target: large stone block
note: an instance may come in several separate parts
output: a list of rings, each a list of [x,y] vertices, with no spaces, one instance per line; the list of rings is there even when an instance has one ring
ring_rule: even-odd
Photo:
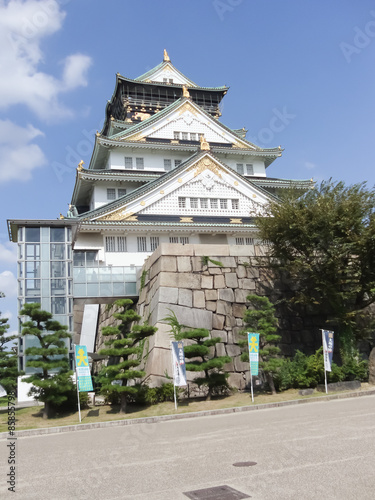
[[[176,257],[174,256],[161,256],[150,268],[148,272],[148,276],[151,280],[161,272],[165,271],[170,272],[176,272],[177,270],[177,264]]]
[[[200,289],[200,282],[201,276],[185,273],[161,272],[159,276],[159,282],[160,286],[193,289]]]
[[[225,320],[225,316],[221,315],[213,314],[212,321],[212,325],[213,329],[220,330],[222,330],[224,326]]]
[[[161,249],[160,250],[160,255],[191,256],[195,255],[194,254],[194,245],[190,244],[184,245],[172,243],[162,243],[158,248],[157,250]]]
[[[231,315],[232,313],[232,307],[230,303],[225,301],[217,301],[217,312],[218,314],[227,315]]]
[[[246,308],[245,304],[233,304],[233,316],[236,318],[243,318],[244,312],[245,312],[247,308]]]
[[[178,292],[178,288],[168,287],[160,287],[157,294],[154,295],[158,295],[158,299],[161,303],[162,302],[173,304],[177,304]]]
[[[226,352],[225,347],[223,343],[217,343],[215,346],[215,351],[216,356],[226,356]]]
[[[222,272],[221,268],[218,268],[212,267],[208,269],[209,274],[212,275],[221,275],[222,273]]]
[[[193,293],[193,307],[196,308],[205,308],[205,296],[204,291],[200,290],[194,290]]]
[[[201,244],[194,246],[194,254],[197,256],[207,256],[216,260],[220,260],[224,256],[229,256],[229,245],[217,245]],[[218,257],[215,256],[220,256],[220,258]]]
[[[251,266],[250,266],[246,268],[247,276],[248,278],[255,279],[259,279],[260,275],[259,268]]]
[[[228,344],[227,344],[226,348],[228,356],[234,357],[238,356],[241,354],[241,350],[239,346],[238,345]]]
[[[204,289],[212,289],[213,287],[213,276],[202,276],[201,279],[201,288]]]
[[[215,312],[216,311],[216,307],[217,307],[216,301],[206,301],[206,308],[207,310]]]
[[[216,301],[218,297],[218,293],[217,290],[205,290],[205,297],[207,301]]]
[[[248,291],[240,289],[236,289],[235,292],[235,302],[238,303],[243,303],[247,302],[247,296],[249,293]]]
[[[230,256],[245,256],[254,255],[254,246],[252,245],[231,245],[230,248]]]
[[[170,349],[155,347],[150,351],[145,367],[146,377],[153,375],[154,376],[165,376],[165,372],[167,372],[169,376],[172,376],[171,369],[171,353]]]
[[[218,292],[218,296],[219,300],[227,301],[228,302],[233,303],[234,301],[234,293],[232,289],[230,288],[226,288],[222,289],[219,289]]]
[[[178,291],[178,304],[183,306],[192,307],[193,299],[193,294],[192,290],[180,288]]]
[[[247,276],[247,270],[245,266],[239,265],[238,265],[236,269],[236,273],[238,278],[246,278]]]
[[[225,277],[225,282],[227,287],[230,288],[238,288],[238,281],[236,273],[230,272],[228,273],[226,273],[224,277]]]
[[[154,335],[150,336],[146,341],[145,345],[147,348],[147,341],[148,343],[148,352],[155,347],[160,348],[170,349],[170,342],[173,340],[171,332],[171,328],[168,324],[164,323],[157,323],[154,325],[157,329]]]
[[[201,272],[203,269],[202,257],[191,257],[192,268],[194,272]]]
[[[178,256],[177,259],[177,268],[178,272],[190,272],[192,271],[191,258],[187,256]]]
[[[239,286],[241,289],[248,290],[255,290],[256,287],[255,282],[254,280],[246,278],[242,279],[239,279]]]
[[[229,386],[240,390],[244,390],[246,387],[246,378],[245,374],[241,373],[235,373],[231,372],[230,374],[229,372],[228,382]]]
[[[213,257],[213,260],[220,261],[224,268],[235,268],[236,266],[237,265],[235,260],[234,257],[225,256],[221,256],[219,257]],[[209,266],[212,267],[212,264],[210,263],[209,262]],[[217,253],[216,255],[221,255]]]
[[[222,275],[217,275],[215,276],[214,277],[214,288],[217,289],[221,288],[225,288],[225,283],[224,276]]]
[[[216,338],[216,337],[221,339],[221,342],[227,343],[228,339],[228,335],[226,331],[222,330],[212,330],[211,332],[211,336],[212,338]]]
[[[185,325],[192,328],[203,328],[207,329],[211,332],[213,323],[212,319],[213,313],[202,309],[198,309],[180,306],[181,305],[175,305],[169,306],[166,304],[159,304],[159,308],[158,306],[155,317],[156,321],[151,324],[155,324],[157,322],[166,322],[162,319],[171,314],[169,309],[170,309],[175,313],[180,324]]]
[[[249,368],[249,364],[250,363],[241,361],[240,356],[238,356],[234,358],[234,361],[235,371],[239,372],[248,370]]]

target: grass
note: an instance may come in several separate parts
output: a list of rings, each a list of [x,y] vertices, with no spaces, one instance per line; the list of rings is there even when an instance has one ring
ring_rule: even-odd
[[[217,397],[209,401],[196,400],[188,401],[184,400],[179,403],[177,411],[175,410],[173,402],[165,402],[150,406],[143,406],[129,405],[127,415],[120,414],[118,406],[103,405],[81,410],[82,423],[94,423],[115,420],[130,419],[175,414],[179,414],[252,405],[250,393],[238,393],[225,397]],[[79,424],[78,411],[65,412],[47,420],[42,419],[42,405],[39,406],[16,409],[16,430],[30,429],[62,426]],[[309,396],[300,396],[297,389],[291,389],[275,395],[267,393],[256,393],[254,400],[254,404],[261,404],[279,402],[300,399],[308,399],[314,397],[324,396],[324,393],[315,392]],[[7,408],[0,409],[0,432],[7,432]],[[361,392],[370,388],[369,384],[362,384]]]

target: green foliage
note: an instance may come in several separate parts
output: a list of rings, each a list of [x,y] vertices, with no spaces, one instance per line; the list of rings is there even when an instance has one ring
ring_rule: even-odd
[[[29,394],[36,399],[45,403],[43,417],[48,418],[52,410],[64,403],[67,399],[67,393],[74,389],[72,378],[72,372],[69,368],[68,351],[65,339],[72,337],[67,331],[67,327],[52,319],[52,314],[46,311],[40,309],[40,304],[34,303],[24,304],[24,308],[20,311],[20,315],[27,316],[31,319],[23,323],[22,336],[29,335],[33,336],[37,339],[39,346],[27,348],[24,353],[30,357],[26,364],[26,367],[36,368],[36,372],[25,378],[26,382],[33,384]]]
[[[285,390],[289,388],[313,388],[320,384],[324,384],[324,362],[322,352],[322,346],[313,355],[308,356],[297,350],[293,358],[284,360],[282,365],[277,373],[275,377],[275,384],[279,390]],[[356,380],[365,381],[368,377],[368,362],[361,359],[358,353],[354,356],[345,358],[341,367],[332,362],[332,371],[327,373],[327,378],[328,382],[337,382],[347,380]]]
[[[145,375],[144,371],[138,368],[142,360],[142,356],[144,345],[144,340],[155,333],[156,329],[147,324],[141,325],[136,324],[132,326],[133,322],[137,322],[142,318],[132,309],[133,303],[130,299],[119,299],[114,304],[119,307],[120,312],[114,314],[113,317],[120,321],[119,326],[104,327],[101,334],[109,339],[104,342],[107,347],[99,351],[99,354],[108,357],[107,366],[103,367],[98,376],[98,380],[101,385],[101,392],[113,401],[119,398],[121,407],[120,411],[125,413],[127,404],[139,391],[139,385],[135,384],[136,380],[141,378]]]
[[[15,335],[5,336],[9,328],[9,325],[6,318],[0,318],[0,383],[8,393],[17,389],[17,377],[21,374],[18,370],[18,362],[15,350],[9,348],[7,344],[18,337]]]
[[[243,352],[241,356],[242,361],[249,361],[247,334],[248,332],[259,333],[259,368],[266,374],[268,383],[272,391],[275,392],[273,378],[281,366],[283,362],[280,356],[280,350],[277,344],[281,337],[275,333],[277,330],[277,320],[275,316],[275,309],[267,297],[252,295],[248,295],[247,300],[252,308],[245,311],[244,320],[246,330],[240,333],[246,336],[246,339],[237,341]]]
[[[144,270],[143,270],[141,275],[140,282],[140,292],[145,286],[146,279],[148,272],[149,271]]]
[[[193,381],[200,387],[204,386],[208,389],[207,399],[211,399],[211,396],[219,392],[223,392],[224,388],[230,390],[227,382],[228,374],[222,371],[225,365],[231,361],[231,357],[227,356],[217,356],[214,349],[215,345],[221,341],[220,337],[211,338],[208,330],[200,328],[192,329],[180,324],[174,312],[172,310],[170,315],[164,319],[171,327],[173,336],[177,341],[182,340],[189,340],[189,345],[184,345],[185,358],[190,361],[186,362],[186,370],[196,372],[204,372],[204,376],[196,376]]]
[[[291,303],[308,307],[311,313],[324,315],[331,326],[334,324],[341,341],[349,351],[354,344],[354,339],[368,334],[370,317],[364,313],[364,309],[375,301],[375,208],[375,191],[367,189],[365,183],[347,187],[341,182],[328,181],[309,191],[297,199],[293,196],[286,197],[282,203],[271,203],[268,208],[268,217],[257,218],[257,223],[261,238],[270,241],[269,253],[270,263],[281,275],[288,276],[293,286],[290,291],[292,295]]]
[[[223,262],[217,261],[212,259],[207,256],[203,256],[201,259],[202,266],[208,266],[209,261],[210,262],[215,265],[219,267],[224,267],[222,263]]]

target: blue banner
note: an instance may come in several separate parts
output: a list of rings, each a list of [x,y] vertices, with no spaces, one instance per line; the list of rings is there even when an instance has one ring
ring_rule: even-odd
[[[75,348],[76,373],[79,392],[86,392],[93,391],[92,381],[87,353],[87,349],[85,345],[76,345]]]
[[[177,386],[187,386],[185,359],[183,342],[181,341],[176,342],[171,342],[172,346],[173,371],[174,385]]]
[[[324,365],[325,371],[327,371],[331,372],[332,362],[334,343],[334,331],[322,330],[323,344]]]
[[[259,334],[255,333],[248,333],[248,340],[249,354],[250,368],[251,376],[258,376],[259,370]]]

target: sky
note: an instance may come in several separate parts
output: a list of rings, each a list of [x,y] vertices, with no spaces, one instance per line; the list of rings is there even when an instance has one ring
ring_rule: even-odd
[[[162,62],[164,47],[177,68],[200,86],[228,85],[230,89],[223,101],[221,121],[232,129],[246,127],[248,140],[262,147],[282,146],[284,153],[267,170],[267,176],[293,179],[338,180],[351,184],[366,181],[369,188],[375,185],[374,153],[371,148],[375,130],[375,2],[368,0],[194,0],[182,2],[175,0],[137,0],[0,0],[0,290],[7,295],[0,300],[1,315],[10,319],[10,334],[17,329],[16,245],[9,241],[6,219],[53,219],[66,214],[75,180],[75,169],[82,158],[88,166],[96,131],[101,130],[106,103],[112,96],[117,72],[129,78],[135,78]]]

